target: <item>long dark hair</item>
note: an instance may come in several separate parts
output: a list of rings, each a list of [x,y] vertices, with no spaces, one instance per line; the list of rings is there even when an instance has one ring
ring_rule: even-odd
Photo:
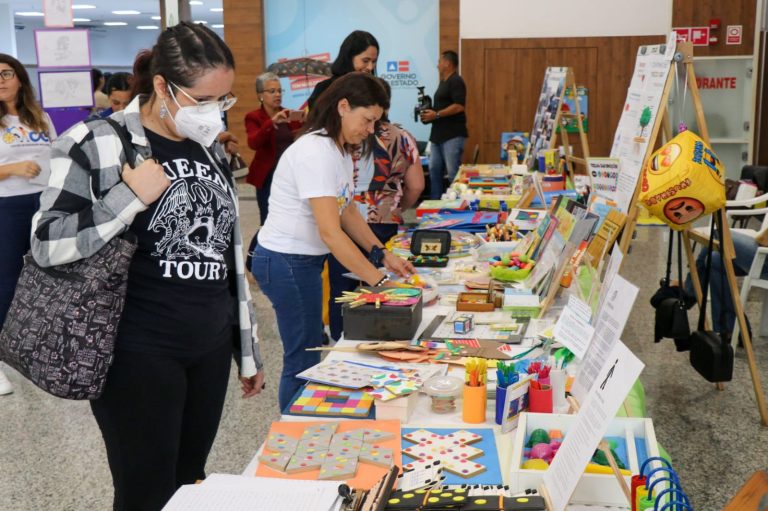
[[[368,47],[373,46],[379,51],[379,43],[373,35],[366,31],[356,30],[348,35],[341,44],[338,55],[332,65],[331,69],[333,76],[342,76],[348,73],[355,71],[353,64],[354,57],[364,52]],[[375,76],[375,68],[373,73]]]
[[[153,76],[159,75],[181,87],[193,87],[195,81],[208,70],[219,67],[235,69],[234,59],[231,50],[217,34],[203,25],[186,22],[182,22],[163,31],[152,50],[143,50],[136,58],[133,70],[134,74],[132,96],[139,94],[151,94],[153,90]]]
[[[47,132],[49,127],[42,108],[36,99],[34,91],[28,73],[22,64],[15,58],[6,54],[0,53],[0,62],[8,65],[14,70],[15,74],[21,85],[16,98],[15,106],[18,112],[18,117],[23,124],[36,131]],[[0,102],[0,127],[7,128],[2,119],[8,112],[5,102]]]

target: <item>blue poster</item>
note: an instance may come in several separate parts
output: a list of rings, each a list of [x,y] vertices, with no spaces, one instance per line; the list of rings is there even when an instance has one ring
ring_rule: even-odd
[[[308,57],[327,62],[333,61],[344,38],[353,30],[365,30],[374,35],[379,42],[380,52],[377,67],[377,75],[387,80],[391,85],[393,94],[389,116],[393,122],[403,125],[418,140],[429,140],[429,127],[414,120],[413,110],[417,102],[417,86],[424,86],[426,94],[433,96],[439,81],[436,65],[439,57],[438,40],[439,13],[437,0],[369,0],[364,2],[349,0],[310,1],[306,0],[265,0],[266,65],[285,60]],[[283,105],[294,110],[303,107],[315,84],[326,78],[321,76],[303,75],[282,78]]]

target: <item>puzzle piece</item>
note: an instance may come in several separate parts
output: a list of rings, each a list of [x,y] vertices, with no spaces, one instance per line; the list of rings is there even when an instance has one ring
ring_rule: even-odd
[[[363,444],[358,456],[359,461],[368,463],[385,468],[391,468],[393,461],[393,450],[373,444]]]
[[[281,472],[285,472],[286,467],[291,460],[293,454],[284,452],[277,452],[279,453],[261,455],[259,458],[259,462],[277,471]]]
[[[363,443],[361,434],[359,438],[336,434],[332,439],[328,448],[329,453],[344,456],[357,456],[360,452]]]
[[[486,470],[484,465],[470,461],[484,454],[483,450],[467,445],[482,440],[481,436],[465,430],[460,430],[444,435],[440,435],[424,429],[420,429],[402,436],[410,442],[417,442],[417,444],[403,449],[403,453],[418,460],[429,462],[436,460],[441,460],[444,470],[465,478],[471,478]]]
[[[353,477],[356,473],[358,461],[356,457],[333,456],[335,457],[327,457],[323,462],[320,468],[319,480],[344,480]]]
[[[401,380],[391,384],[387,384],[385,387],[388,391],[398,396],[400,396],[412,393],[418,391],[421,386],[421,384],[415,382],[410,380]]]
[[[389,432],[377,429],[363,429],[363,441],[367,443],[374,443],[388,440],[395,436]]]
[[[392,384],[396,382],[400,382],[403,378],[403,374],[395,372],[389,373],[383,373],[375,375],[371,378],[371,385],[378,388],[384,387],[389,384]]]
[[[331,437],[323,437],[317,440],[303,440],[298,443],[296,450],[294,453],[297,457],[306,454],[312,454],[327,451],[329,448]]]
[[[383,388],[378,388],[373,390],[365,391],[373,398],[385,402],[394,399],[398,397],[398,396],[390,392],[386,388],[382,387]]]
[[[270,433],[267,438],[266,449],[272,452],[283,452],[291,454],[297,449],[298,441],[294,438],[281,433]]]
[[[322,464],[326,459],[327,451],[321,451],[314,453],[301,455],[294,455],[286,467],[285,472],[289,474],[294,474],[313,470],[321,468]]]

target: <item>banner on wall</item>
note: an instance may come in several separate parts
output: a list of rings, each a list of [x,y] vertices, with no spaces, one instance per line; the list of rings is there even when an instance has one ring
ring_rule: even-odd
[[[392,121],[402,125],[418,140],[428,140],[430,127],[414,120],[413,109],[417,102],[417,86],[424,86],[427,94],[434,95],[439,79],[436,67],[439,56],[438,43],[438,31],[439,13],[437,0],[403,0],[396,2],[377,0],[362,2],[351,0],[336,0],[332,2],[314,2],[306,0],[265,0],[265,23],[267,64],[309,57],[324,62],[333,62],[344,38],[354,30],[365,30],[374,35],[379,42],[380,50],[377,66],[377,75],[388,81],[393,90],[389,116]],[[304,106],[315,85],[327,77],[305,73],[282,78],[283,106],[296,110]]]

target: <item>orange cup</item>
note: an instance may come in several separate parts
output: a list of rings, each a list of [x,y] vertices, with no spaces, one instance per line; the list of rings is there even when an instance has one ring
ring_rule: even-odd
[[[487,392],[486,385],[478,386],[473,386],[465,385],[463,391],[463,404],[462,417],[464,422],[469,423],[477,424],[485,422],[486,418]]]

